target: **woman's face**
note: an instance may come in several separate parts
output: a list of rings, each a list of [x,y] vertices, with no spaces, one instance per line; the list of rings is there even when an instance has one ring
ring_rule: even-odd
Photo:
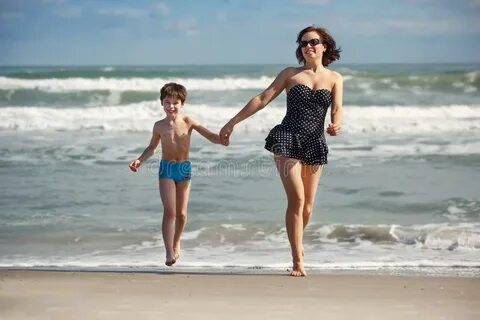
[[[306,61],[311,60],[321,59],[323,56],[323,52],[325,52],[326,48],[322,41],[321,37],[317,32],[313,31],[309,31],[304,34],[301,39],[300,44],[302,49],[302,53]]]

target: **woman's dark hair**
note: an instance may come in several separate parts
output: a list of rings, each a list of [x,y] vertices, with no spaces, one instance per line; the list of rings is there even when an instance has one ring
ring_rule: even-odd
[[[300,45],[300,41],[305,33],[312,31],[316,32],[320,36],[322,43],[326,46],[326,50],[323,55],[322,62],[323,66],[327,66],[335,60],[339,60],[340,56],[341,48],[336,49],[336,43],[332,36],[328,32],[326,29],[313,25],[308,27],[307,27],[300,31],[297,37],[297,41],[298,46],[296,50],[296,55],[297,59],[300,64],[305,64],[305,59],[302,53],[302,49]]]
[[[187,92],[185,87],[183,85],[176,83],[171,82],[166,84],[161,88],[160,93],[160,99],[163,103],[163,101],[167,96],[171,97],[176,100],[180,100],[182,104],[185,102],[187,96]]]

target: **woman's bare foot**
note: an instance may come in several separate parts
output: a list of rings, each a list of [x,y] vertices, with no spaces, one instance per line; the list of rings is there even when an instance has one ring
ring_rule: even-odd
[[[303,265],[303,262],[294,262],[293,265],[292,271],[290,272],[290,276],[297,277],[306,277],[307,275]]]
[[[176,248],[175,246],[174,252],[174,256],[175,260],[178,260],[180,257],[180,246],[179,244]]]

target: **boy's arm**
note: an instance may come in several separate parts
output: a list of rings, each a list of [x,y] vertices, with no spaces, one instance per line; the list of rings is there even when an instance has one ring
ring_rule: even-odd
[[[206,128],[204,127],[198,122],[190,117],[187,117],[187,120],[190,124],[192,129],[196,130],[199,133],[204,137],[213,143],[217,144],[221,143],[219,135],[212,132]]]
[[[139,167],[149,158],[155,153],[156,148],[160,142],[160,135],[158,129],[158,124],[156,123],[153,128],[152,133],[152,137],[149,144],[145,150],[143,152],[137,159],[132,161],[129,166],[132,171],[136,172]]]

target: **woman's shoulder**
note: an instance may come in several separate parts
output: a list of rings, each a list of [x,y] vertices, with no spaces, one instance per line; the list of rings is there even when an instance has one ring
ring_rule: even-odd
[[[280,71],[279,74],[280,75],[285,75],[294,73],[296,70],[296,68],[294,67],[286,67]]]
[[[288,66],[283,69],[284,71],[287,70],[291,72],[297,72],[302,70],[305,68],[302,66]]]
[[[303,69],[300,67],[285,67],[278,75],[278,77],[289,78],[290,78],[301,71]]]
[[[343,79],[342,75],[338,72],[333,70],[327,69],[329,73],[329,75],[331,78],[333,82],[342,81],[343,81]]]

